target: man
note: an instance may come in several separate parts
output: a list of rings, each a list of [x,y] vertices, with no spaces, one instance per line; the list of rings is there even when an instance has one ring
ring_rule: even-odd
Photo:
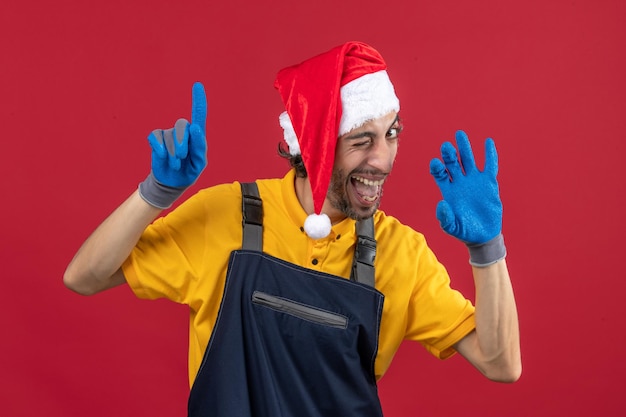
[[[477,170],[466,134],[457,132],[458,152],[450,142],[442,145],[442,160],[433,159],[430,169],[444,197],[436,209],[443,230],[467,244],[476,287],[476,307],[450,287],[448,274],[427,246],[423,236],[378,210],[384,183],[394,164],[400,130],[399,103],[379,52],[364,43],[350,42],[279,72],[275,84],[287,109],[279,118],[289,150],[282,150],[294,167],[284,178],[258,181],[254,184],[225,184],[202,190],[164,218],[154,220],[196,180],[206,164],[206,100],[202,84],[194,84],[191,123],[179,119],[173,129],[155,131],[148,137],[152,150],[152,172],[133,194],[89,237],[68,267],[63,280],[68,287],[82,294],[92,294],[127,282],[139,298],[165,297],[190,306],[189,370],[191,389],[189,408],[190,416],[382,416],[376,385],[403,339],[419,341],[434,355],[445,359],[457,351],[491,380],[513,382],[521,373],[518,325],[514,297],[504,257],[506,253],[501,232],[502,209],[496,179],[498,158],[492,140],[487,140],[485,171]]]

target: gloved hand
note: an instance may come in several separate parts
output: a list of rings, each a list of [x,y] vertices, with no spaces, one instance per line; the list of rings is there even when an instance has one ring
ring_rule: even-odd
[[[470,251],[470,263],[476,266],[485,266],[504,258],[506,252],[501,234],[502,224],[502,204],[500,200],[497,179],[498,163],[495,145],[492,139],[487,139],[485,146],[485,166],[482,172],[477,168],[469,140],[464,131],[456,131],[456,141],[460,157],[459,161],[455,147],[449,142],[445,142],[441,148],[442,161],[434,158],[430,164],[430,170],[444,198],[438,203],[436,213],[441,226],[444,231],[466,243]]]
[[[147,137],[152,150],[151,174],[139,185],[139,193],[145,201],[158,208],[169,208],[178,197],[190,186],[195,182],[206,165],[206,123],[207,107],[205,91],[201,83],[197,82],[193,85],[192,94],[192,108],[191,123],[184,119],[179,119],[173,128],[165,130],[156,129]]]

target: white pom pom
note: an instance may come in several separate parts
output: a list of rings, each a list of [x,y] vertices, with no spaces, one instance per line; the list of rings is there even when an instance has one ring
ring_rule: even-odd
[[[331,223],[329,217],[325,214],[319,214],[321,215],[313,214],[309,215],[306,219],[304,225],[304,229],[308,236],[314,239],[319,239],[324,238],[330,234],[331,228]]]

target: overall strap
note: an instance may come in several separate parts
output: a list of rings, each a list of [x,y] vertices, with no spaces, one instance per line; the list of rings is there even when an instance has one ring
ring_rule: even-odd
[[[375,273],[374,262],[376,254],[376,242],[374,232],[374,226],[373,217],[363,220],[356,221],[356,226],[357,240],[353,262],[352,270],[350,279],[370,286],[375,287]]]
[[[243,232],[242,249],[262,251],[263,246],[263,207],[257,185],[254,181],[250,183],[241,183],[242,197],[242,222]],[[356,245],[350,279],[374,287],[375,285],[375,275],[374,262],[376,254],[376,241],[374,237],[374,228],[373,217],[356,222],[357,243]]]
[[[249,183],[241,183],[242,197],[242,226],[243,230],[242,249],[262,251],[263,245],[263,207],[262,203],[256,182]]]

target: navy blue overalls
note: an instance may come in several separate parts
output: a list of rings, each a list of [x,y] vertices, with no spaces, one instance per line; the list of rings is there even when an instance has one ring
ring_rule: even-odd
[[[377,354],[379,329],[384,297],[373,286],[373,264],[376,248],[373,238],[373,221],[357,222],[358,241],[351,280],[307,269],[262,253],[262,203],[255,183],[242,184],[244,229],[243,249],[231,252],[220,310],[200,368],[190,393],[188,407],[189,417],[316,417],[341,416],[382,417],[373,364]],[[357,282],[359,275],[364,276],[370,283]],[[366,228],[367,232],[359,232],[359,227]]]

